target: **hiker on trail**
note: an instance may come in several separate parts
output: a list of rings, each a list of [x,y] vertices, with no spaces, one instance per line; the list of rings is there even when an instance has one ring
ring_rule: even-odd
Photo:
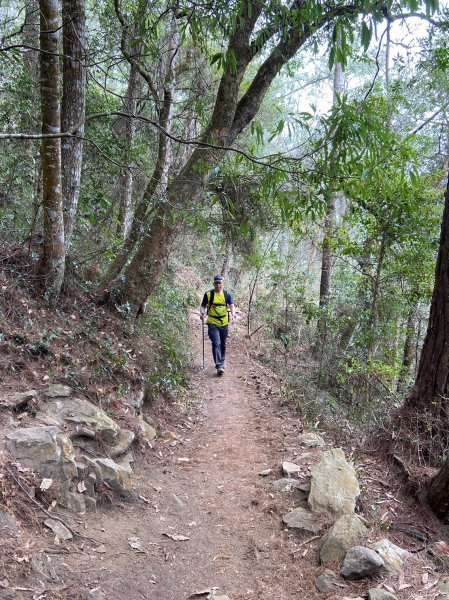
[[[214,289],[205,293],[200,308],[200,318],[203,322],[207,314],[208,335],[212,343],[212,352],[218,376],[223,375],[225,367],[226,341],[228,336],[228,327],[229,321],[233,322],[235,319],[235,312],[234,303],[231,294],[223,289],[224,281],[222,275],[216,275],[213,281]]]

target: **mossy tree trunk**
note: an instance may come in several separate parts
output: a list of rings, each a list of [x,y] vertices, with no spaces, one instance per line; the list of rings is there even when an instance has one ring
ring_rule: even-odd
[[[59,296],[63,281],[65,268],[63,203],[61,183],[61,137],[44,137],[41,146],[44,244],[43,249],[43,271],[45,283],[45,294],[50,304],[54,304]],[[60,134],[59,72],[59,58],[58,39],[59,25],[58,0],[40,0],[40,55],[41,81],[42,135]]]

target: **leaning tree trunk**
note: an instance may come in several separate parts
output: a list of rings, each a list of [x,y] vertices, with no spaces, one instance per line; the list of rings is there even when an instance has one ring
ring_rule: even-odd
[[[61,182],[61,142],[60,137],[44,137],[42,141],[41,152],[43,183],[43,218],[44,224],[43,269],[45,284],[45,294],[50,304],[54,304],[59,296],[64,276],[65,264],[64,227]],[[59,75],[58,36],[59,27],[58,0],[40,0],[40,49],[41,83],[42,135],[53,135],[60,134]]]
[[[85,0],[63,0],[62,4],[63,18],[63,89],[61,113],[61,123],[63,131],[67,131],[79,125],[73,136],[63,138],[62,147],[62,182],[64,209],[65,246],[67,251],[70,245],[76,218],[78,200],[80,192],[82,157],[83,151],[84,120],[86,100],[86,80],[85,57],[86,40],[85,29]]]

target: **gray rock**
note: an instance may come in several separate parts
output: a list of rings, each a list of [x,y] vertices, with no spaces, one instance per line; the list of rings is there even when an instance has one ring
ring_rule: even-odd
[[[323,593],[331,592],[332,591],[339,587],[339,583],[337,575],[333,571],[326,569],[315,581],[315,585],[318,590]]]
[[[120,430],[117,438],[116,443],[107,450],[107,454],[112,458],[118,457],[126,453],[132,444],[135,438],[134,432],[126,430]]]
[[[131,474],[131,470],[124,467],[118,464],[111,459],[101,458],[94,461],[100,466],[103,480],[115,491],[119,492],[126,495],[131,492],[132,488]]]
[[[139,431],[142,437],[147,444],[152,448],[152,443],[156,437],[157,433],[155,428],[147,423],[141,417],[139,420]]]
[[[86,511],[95,512],[96,512],[97,508],[97,504],[96,499],[90,496],[85,496],[84,499]]]
[[[360,493],[359,485],[356,477],[355,470],[345,459],[344,452],[340,449],[334,449],[324,452],[320,463],[312,468],[311,473],[311,489],[308,500],[309,504],[313,511],[320,512],[327,512],[336,518],[346,514],[350,514],[354,513],[356,501]]]
[[[288,492],[299,487],[301,485],[299,481],[291,478],[282,478],[277,480],[272,483],[272,488],[277,492]]]
[[[44,393],[45,396],[49,398],[68,397],[72,394],[72,390],[69,386],[58,384],[52,384],[54,385],[49,385],[47,389]]]
[[[51,400],[44,405],[43,412],[58,421],[61,425],[66,424],[72,424],[77,426],[83,428],[83,435],[88,435],[90,427],[92,436],[97,435],[105,442],[112,445],[118,440],[119,427],[117,423],[106,414],[106,412],[84,399],[74,398],[59,399]]]
[[[299,443],[304,446],[309,448],[316,447],[325,447],[325,442],[322,437],[315,433],[311,432],[305,432],[307,433],[300,434],[298,438]]]
[[[86,511],[85,501],[84,496],[80,493],[74,492],[69,490],[64,496],[63,503],[66,507],[75,512],[82,513]]]
[[[0,539],[12,536],[16,537],[21,532],[14,518],[6,512],[0,509]]]
[[[298,465],[289,461],[284,461],[282,464],[282,468],[284,476],[288,478],[294,477],[296,475],[300,472],[302,468]]]
[[[309,482],[305,482],[307,483],[300,483],[297,487],[299,490],[307,494],[309,494],[311,489],[311,483]]]
[[[402,569],[406,559],[412,556],[409,552],[399,547],[391,542],[387,539],[383,539],[371,545],[371,548],[377,552],[381,556],[385,563],[387,570],[391,572],[400,572]]]
[[[263,477],[267,477],[272,474],[272,469],[265,469],[265,470],[258,472],[259,476]]]
[[[371,588],[368,592],[368,600],[397,600],[396,596],[393,594],[383,589],[379,588]]]
[[[308,465],[308,464],[316,462],[317,460],[318,455],[315,453],[306,452],[295,457],[296,464],[300,465],[301,466]]]
[[[56,569],[52,563],[51,558],[45,553],[41,552],[32,556],[31,563],[32,570],[39,575],[43,575],[45,577],[50,578],[55,581],[59,581]]]
[[[383,560],[375,551],[365,547],[359,546],[354,546],[346,554],[343,565],[340,572],[343,577],[352,580],[357,580],[376,574],[385,568],[385,564]]]
[[[320,551],[320,560],[322,564],[327,564],[334,561],[343,559],[347,551],[354,543],[357,539],[367,533],[367,529],[359,517],[355,515],[344,515],[339,518],[326,535]]]
[[[44,477],[50,478],[60,483],[63,491],[68,490],[72,480],[77,474],[77,469],[74,461],[73,448],[70,440],[58,427],[52,426],[40,427],[19,429],[6,435],[6,444],[8,449],[20,462],[23,466],[31,468]]]
[[[287,513],[283,518],[283,522],[290,528],[294,528],[317,534],[324,530],[326,525],[326,519],[324,515],[320,515],[316,513],[313,513],[302,508],[297,508]]]
[[[45,525],[52,530],[59,539],[65,540],[69,540],[73,538],[73,536],[69,529],[65,525],[59,521],[51,518],[49,518],[44,521]]]
[[[5,405],[13,409],[17,409],[21,407],[31,401],[35,400],[37,396],[37,390],[28,390],[24,392],[21,392],[9,395],[1,399],[0,403]]]

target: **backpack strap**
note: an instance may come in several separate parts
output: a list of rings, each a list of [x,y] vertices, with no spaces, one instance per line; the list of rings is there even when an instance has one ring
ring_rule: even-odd
[[[207,313],[209,313],[212,303],[213,305],[214,295],[214,289],[211,289],[209,293],[209,300],[207,308]]]

